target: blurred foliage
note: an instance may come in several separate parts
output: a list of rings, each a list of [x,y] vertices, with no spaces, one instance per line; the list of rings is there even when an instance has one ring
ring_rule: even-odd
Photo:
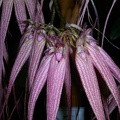
[[[120,37],[120,18],[116,19],[111,28],[110,34],[110,38],[111,42],[113,40],[115,40]]]

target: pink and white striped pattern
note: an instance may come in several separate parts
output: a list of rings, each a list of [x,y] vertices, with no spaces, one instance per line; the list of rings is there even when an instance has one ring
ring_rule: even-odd
[[[80,79],[82,83],[84,89],[87,96],[88,100],[89,101],[95,115],[98,120],[105,120],[105,116],[102,103],[101,98],[100,92],[97,79],[93,66],[93,63],[92,65],[90,57],[86,54],[86,58],[84,60],[82,57],[79,53],[76,53],[76,59],[75,57],[76,61],[75,59],[76,63],[76,66],[81,79]]]

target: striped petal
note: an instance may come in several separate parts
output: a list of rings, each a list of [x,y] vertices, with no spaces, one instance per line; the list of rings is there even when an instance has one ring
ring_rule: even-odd
[[[58,63],[56,67],[58,68],[54,71],[52,79],[47,78],[49,79],[47,80],[48,84],[50,82],[51,85],[49,86],[47,86],[48,91],[49,90],[48,92],[50,93],[47,93],[47,120],[55,120],[56,118],[57,112],[59,107],[60,99],[62,91],[64,81],[65,73],[66,63],[64,58],[62,58],[59,63]]]
[[[38,4],[37,0],[24,0],[26,5],[31,19],[34,19],[35,18],[36,6]],[[36,3],[37,3],[37,4],[36,5]]]
[[[88,102],[89,101],[95,115],[97,119],[98,120],[105,120],[105,116],[104,114],[102,102],[101,100],[99,88],[95,72],[92,64],[89,58],[85,59],[87,60],[82,59],[80,55],[76,54],[76,63],[77,69],[79,73],[83,87],[85,91],[88,98]]]
[[[11,15],[13,6],[13,0],[4,0],[3,3],[2,7],[2,11],[0,25],[0,85],[1,83],[2,72],[3,60],[3,53],[4,49],[3,51],[4,47],[4,43],[7,31],[9,22],[10,20]]]
[[[39,64],[40,62],[41,57],[45,44],[45,38],[41,35],[37,36],[37,37],[34,41],[32,52],[30,57],[30,61],[28,73],[29,85],[29,89],[30,89],[33,83],[34,78]]]
[[[40,93],[46,81],[49,67],[52,56],[52,55],[48,56],[45,56],[42,61],[38,70],[33,84],[31,90],[29,98],[28,107],[28,120],[32,120],[35,106],[35,104]]]
[[[51,61],[50,66],[48,73],[47,82],[47,104],[46,108],[48,112],[52,109],[49,108],[50,105],[48,104],[51,104],[53,101],[53,97],[52,99],[50,98],[54,96],[50,96],[52,95],[51,92],[52,94],[52,89],[51,88],[53,85],[54,74],[56,69],[57,69],[58,61],[56,61],[56,56],[54,55]],[[50,113],[48,115],[47,113],[47,117],[49,115],[50,117]],[[52,114],[52,113],[51,112],[51,114]],[[47,118],[47,120],[48,120],[48,119]]]
[[[25,5],[24,0],[14,0],[14,4],[16,17],[18,22],[19,24],[18,23],[20,30],[22,34],[24,30],[25,29],[23,25],[22,27],[21,24],[19,22],[22,22],[26,20],[27,18],[25,7]]]
[[[69,119],[71,116],[71,76],[70,67],[69,54],[69,48],[67,44],[65,48],[66,48],[65,54],[66,64],[65,80],[64,82],[65,82],[66,93],[67,101],[68,109]]]
[[[42,9],[42,4],[37,3],[37,13],[35,17],[35,21],[37,22],[41,22],[44,23],[44,17]]]
[[[1,19],[0,24],[0,40],[4,41],[6,36],[6,34],[10,20],[11,15],[13,6],[13,0],[3,0],[2,11]]]
[[[12,69],[10,77],[8,86],[7,91],[7,92],[4,103],[1,114],[2,114],[3,111],[5,106],[8,101],[9,96],[10,94],[15,80],[22,67],[28,58],[30,54],[31,49],[32,47],[33,39],[27,39],[21,47],[18,54]]]
[[[118,89],[114,79],[108,67],[102,58],[103,58],[98,49],[96,49],[93,47],[87,44],[88,45],[86,45],[88,49],[86,50],[88,50],[91,57],[93,63],[101,75],[105,81],[108,87],[115,99],[117,103],[119,111],[120,111],[120,97]]]
[[[113,74],[113,75],[118,81],[120,84],[120,68],[118,68],[118,67],[108,54],[100,47],[98,47],[101,54],[102,54],[103,58],[108,66],[110,70]]]
[[[108,102],[109,115],[110,114],[113,112],[113,111],[117,106],[116,102],[113,96],[114,95],[110,95],[107,100]],[[120,86],[118,86],[119,92],[120,90]],[[120,92],[119,93],[120,95]]]

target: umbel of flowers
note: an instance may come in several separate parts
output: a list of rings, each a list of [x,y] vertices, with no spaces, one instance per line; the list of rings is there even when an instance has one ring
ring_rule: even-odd
[[[35,105],[41,91],[45,84],[47,84],[46,91],[47,98],[46,101],[46,106],[47,120],[55,120],[59,106],[62,92],[63,84],[65,84],[69,115],[70,115],[71,101],[71,78],[70,61],[70,57],[71,57],[75,65],[80,77],[81,82],[87,97],[95,116],[99,120],[103,120],[110,119],[109,114],[112,109],[116,104],[120,113],[120,97],[117,85],[115,79],[120,83],[120,70],[110,57],[101,47],[97,45],[97,41],[93,38],[91,33],[92,29],[88,28],[82,28],[74,24],[67,24],[65,29],[61,30],[54,27],[53,25],[49,24],[48,25],[30,20],[29,19],[28,25],[24,34],[23,35],[20,46],[19,51],[12,69],[10,77],[6,96],[1,113],[1,117],[5,107],[7,103],[13,86],[17,76],[26,61],[29,60],[29,66],[27,79],[28,83],[29,94],[28,105],[28,110],[27,119],[32,120],[34,112]],[[103,79],[102,79],[106,84],[109,89],[115,102],[115,105],[111,107],[108,100],[104,98],[103,100],[102,96],[102,91],[100,91],[100,86],[97,79],[96,70],[97,70]]]

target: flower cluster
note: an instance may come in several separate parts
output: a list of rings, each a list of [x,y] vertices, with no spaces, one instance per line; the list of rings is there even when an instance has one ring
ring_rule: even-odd
[[[29,66],[27,79],[28,81],[29,94],[28,109],[28,120],[32,120],[35,106],[36,102],[41,91],[45,84],[47,84],[47,95],[46,106],[47,120],[55,120],[59,106],[63,87],[63,84],[65,84],[68,108],[70,114],[71,94],[71,79],[70,60],[70,56],[75,64],[77,70],[79,74],[81,82],[87,97],[95,116],[99,120],[103,120],[110,117],[106,110],[109,109],[109,101],[105,103],[102,97],[102,91],[100,91],[100,87],[96,73],[96,69],[103,79],[110,91],[112,95],[112,99],[114,99],[119,111],[120,111],[120,97],[117,85],[115,81],[116,79],[120,84],[120,70],[110,57],[101,47],[97,45],[97,41],[92,37],[91,33],[92,29],[88,28],[83,29],[78,26],[74,24],[67,24],[64,30],[60,30],[56,28],[50,24],[47,25],[42,23],[36,22],[30,20],[25,32],[23,35],[20,46],[19,51],[12,69],[9,81],[6,97],[1,114],[2,113],[7,102],[16,78],[22,67],[27,60],[29,60]],[[105,109],[104,104],[106,104],[106,108]]]

